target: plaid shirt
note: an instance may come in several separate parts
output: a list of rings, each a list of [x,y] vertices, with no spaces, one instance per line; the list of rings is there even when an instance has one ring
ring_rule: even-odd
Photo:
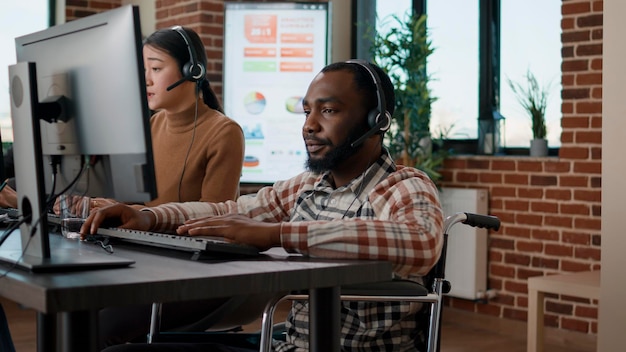
[[[238,200],[212,204],[201,202],[171,203],[148,209],[156,215],[158,231],[171,231],[188,219],[214,214],[237,213],[265,222],[281,222],[281,240],[284,250],[314,257],[383,260],[392,262],[395,277],[418,280],[433,267],[440,255],[443,243],[443,216],[436,187],[424,173],[413,168],[395,165],[385,152],[367,171],[347,185],[333,189],[329,173],[321,174],[305,172],[288,180],[276,182],[272,187],[264,187],[255,195],[243,195]],[[343,351],[415,351],[416,327],[416,308],[408,303],[396,302],[342,302],[342,321],[341,342]],[[294,302],[287,321],[287,342],[275,343],[276,351],[308,351],[308,302]]]

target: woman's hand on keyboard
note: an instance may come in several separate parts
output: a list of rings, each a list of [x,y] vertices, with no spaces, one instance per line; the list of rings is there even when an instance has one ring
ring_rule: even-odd
[[[191,236],[218,236],[223,237],[233,242],[250,245],[255,247],[262,251],[266,250],[270,248],[280,246],[280,223],[269,223],[251,219],[245,215],[233,214],[225,214],[227,215],[215,216],[189,220],[182,225],[177,229],[177,233],[182,235],[187,234]]]
[[[156,220],[151,212],[137,210],[131,206],[118,203],[105,207],[96,209],[92,211],[81,228],[81,240],[90,234],[96,234],[99,227],[104,226],[149,231]]]

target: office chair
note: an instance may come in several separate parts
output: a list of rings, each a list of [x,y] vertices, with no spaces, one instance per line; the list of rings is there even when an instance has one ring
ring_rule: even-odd
[[[444,243],[440,259],[424,278],[424,285],[409,280],[394,280],[378,283],[353,285],[342,287],[340,299],[344,301],[398,301],[430,303],[430,307],[421,309],[421,316],[428,316],[428,332],[426,340],[426,347],[428,352],[439,351],[440,334],[443,303],[443,295],[450,291],[451,285],[445,278],[445,266],[448,236],[450,228],[459,222],[470,226],[498,230],[500,226],[500,221],[497,217],[477,214],[460,212],[447,217],[444,223]],[[275,336],[274,332],[273,315],[279,302],[285,300],[307,300],[309,296],[305,293],[291,293],[278,299],[273,303],[268,304],[262,316],[262,324],[260,340],[260,352],[271,352],[271,339]]]
[[[443,295],[450,291],[451,285],[445,278],[445,264],[449,230],[457,223],[499,231],[500,221],[497,217],[470,213],[459,212],[446,218],[444,224],[444,242],[441,256],[436,264],[424,278],[424,285],[408,280],[394,280],[371,284],[363,284],[342,286],[340,300],[345,301],[400,301],[426,303],[431,305],[422,308],[418,314],[418,325],[418,329],[428,327],[428,333],[425,337],[425,347],[428,352],[439,351],[441,322],[443,303]],[[293,292],[268,298],[261,315],[261,332],[254,333],[182,333],[158,332],[158,307],[153,307],[153,314],[148,342],[216,342],[237,345],[241,347],[256,348],[263,352],[271,352],[271,342],[273,338],[281,338],[284,332],[279,330],[283,324],[274,325],[273,318],[278,303],[285,300],[308,300],[308,294],[304,292]]]

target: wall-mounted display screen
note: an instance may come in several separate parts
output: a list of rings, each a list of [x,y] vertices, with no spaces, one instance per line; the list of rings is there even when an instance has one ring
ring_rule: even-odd
[[[302,99],[311,80],[328,63],[329,49],[329,3],[303,3],[225,3],[225,13],[223,93],[225,113],[242,126],[245,135],[246,149],[241,183],[271,183],[291,177],[303,171],[306,158],[306,152],[301,132],[305,116],[302,109]]]

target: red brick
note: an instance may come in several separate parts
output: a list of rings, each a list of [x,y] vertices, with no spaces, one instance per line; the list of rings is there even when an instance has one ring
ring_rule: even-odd
[[[579,85],[583,86],[590,85],[595,85],[593,84],[601,85],[602,83],[602,74],[600,73],[595,72],[591,72],[589,73],[582,73],[577,75],[576,78],[576,84]]]
[[[590,89],[588,88],[577,88],[579,87],[575,88],[563,89],[561,95],[563,100],[564,99],[569,99],[573,100],[580,99],[588,99],[590,96]]]
[[[581,233],[563,232],[562,237],[564,243],[583,245],[589,246],[591,243],[591,237],[590,235],[585,233]]]
[[[560,152],[560,156],[561,158],[572,159],[579,159],[584,160],[589,158],[589,149],[584,147],[561,147]]]
[[[546,215],[544,218],[544,224],[547,226],[551,226],[567,228],[572,228],[572,224],[573,222],[571,217],[558,216]]]
[[[530,184],[534,186],[553,186],[557,185],[557,177],[555,176],[541,175],[531,175],[530,180]]]
[[[602,192],[599,190],[586,190],[583,189],[579,190],[573,190],[574,200],[589,202],[601,202],[601,196]]]
[[[589,322],[577,319],[565,318],[564,317],[561,321],[561,327],[568,330],[579,331],[577,332],[588,333],[589,331]]]
[[[561,204],[560,209],[561,212],[565,214],[578,215],[590,215],[590,206],[587,204],[583,204],[580,203],[576,204]]]
[[[588,187],[589,185],[589,178],[586,176],[578,176],[564,175],[559,178],[559,186],[564,187]]]
[[[549,189],[544,193],[546,193],[546,197],[547,199],[551,199],[562,200],[562,201],[567,200],[571,200],[572,196],[572,192],[568,190],[560,189],[558,190],[554,189]]]
[[[600,131],[577,131],[576,134],[576,143],[586,144],[590,143],[597,144],[601,144],[602,142],[602,132]]]
[[[510,281],[506,281],[505,284],[505,289],[510,292],[517,293],[527,293],[527,287],[526,283]]]
[[[577,173],[584,173],[601,174],[601,162],[597,161],[599,162],[593,161],[595,162],[576,162],[575,161],[573,170]]]
[[[595,58],[591,60],[591,69],[594,70],[602,70],[603,66],[603,59],[601,58]]]
[[[490,243],[490,248],[509,249],[509,250],[514,249],[514,240],[496,238],[492,237]]]
[[[547,202],[543,201],[545,202],[532,202],[530,208],[531,212],[542,213],[558,213],[559,209],[559,205],[556,203]]]
[[[462,172],[458,172],[456,178],[457,182],[467,182],[476,183],[478,180],[478,174],[476,173]]]
[[[569,260],[561,260],[561,269],[564,271],[569,272],[573,272],[588,271],[592,269],[590,263],[586,263],[576,262]]]
[[[512,309],[506,308],[508,309],[504,309],[502,314],[504,318],[505,318],[522,321],[526,321],[527,319],[527,314],[526,310]]]
[[[533,257],[531,262],[531,266],[535,268],[541,268],[554,269],[554,270],[558,269],[559,265],[559,260],[555,259],[551,259],[539,257]]]
[[[571,167],[570,162],[566,162],[560,161],[559,162],[553,161],[548,161],[544,163],[544,168],[546,172],[555,173],[562,173],[569,172]]]
[[[545,245],[545,253],[548,255],[552,255],[564,257],[571,257],[573,254],[573,248],[572,246],[560,245],[549,243]]]
[[[601,113],[602,111],[602,103],[600,102],[590,102],[583,101],[575,103],[577,113],[581,114],[583,113],[587,113],[591,114],[596,113]]]
[[[495,276],[509,278],[515,278],[515,269],[509,266],[499,265],[497,265],[493,264],[489,266],[490,272],[490,274]]]
[[[528,175],[516,174],[505,174],[504,177],[504,182],[507,184],[525,185],[529,184],[529,179]]]
[[[549,301],[546,301],[545,310],[546,312],[550,312],[559,314],[564,315],[572,315],[574,309],[573,305],[569,304],[557,303],[551,300],[547,300]]]
[[[538,226],[542,225],[542,218],[544,218],[540,215],[529,213],[523,214],[525,213],[521,213],[516,216],[516,222],[517,224],[534,225]]]
[[[530,172],[541,172],[543,169],[543,163],[539,161],[527,161],[521,160],[517,162],[517,170],[521,171]]]
[[[539,199],[543,198],[544,193],[542,188],[530,188],[520,187],[517,192],[518,197],[522,198]]]
[[[544,228],[536,228],[532,230],[532,237],[533,239],[549,241],[559,241],[560,239],[559,232],[554,230],[548,230]]]
[[[531,232],[531,231],[528,227],[509,226],[506,231],[507,236],[511,236],[519,238],[530,238]]]
[[[498,173],[482,173],[479,175],[479,179],[481,183],[502,184],[502,174]]]
[[[601,253],[600,249],[596,248],[584,247],[577,247],[574,252],[576,252],[574,254],[575,258],[580,259],[585,259],[589,260],[600,261],[601,257]]]
[[[511,171],[515,171],[516,169],[516,164],[514,161],[510,160],[502,160],[494,159],[491,164],[491,168],[492,170]]]
[[[508,264],[513,264],[527,266],[530,264],[530,256],[517,253],[506,253],[505,256],[505,263]]]
[[[561,7],[561,12],[564,17],[568,15],[587,13],[591,11],[591,4],[587,2],[564,2]]]
[[[578,17],[577,22],[577,26],[582,28],[587,27],[593,27],[602,26],[603,24],[603,18],[602,14],[593,14],[591,15]]]
[[[542,244],[538,242],[517,241],[516,250],[522,252],[534,252],[538,253],[542,252],[543,248]]]
[[[595,307],[576,306],[575,308],[574,315],[578,317],[585,318],[590,318],[597,319],[598,317],[598,309],[599,308]]]
[[[504,202],[505,208],[506,210],[527,211],[529,210],[529,202],[525,200],[507,200]]]

